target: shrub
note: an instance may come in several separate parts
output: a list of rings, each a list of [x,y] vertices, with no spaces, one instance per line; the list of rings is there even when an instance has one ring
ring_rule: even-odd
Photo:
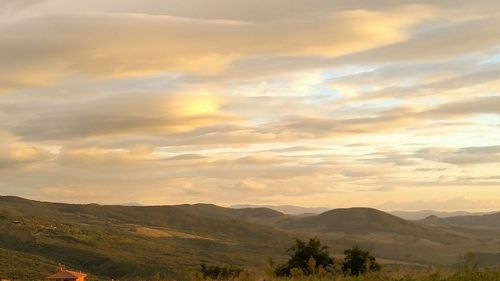
[[[361,250],[358,246],[353,247],[344,251],[345,256],[342,268],[344,274],[351,275],[359,276],[360,274],[364,274],[368,272],[380,271],[381,267],[376,261],[375,257],[369,254],[371,252]]]

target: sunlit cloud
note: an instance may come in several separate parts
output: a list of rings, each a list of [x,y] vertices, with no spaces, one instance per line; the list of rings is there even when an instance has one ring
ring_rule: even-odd
[[[99,1],[34,0],[30,1],[3,1],[0,5],[0,186],[0,194],[11,194],[46,200],[76,202],[167,204],[201,202],[231,205],[239,203],[276,204],[340,207],[360,205],[392,209],[436,208],[482,210],[494,209],[500,201],[498,170],[500,163],[500,30],[498,1],[462,2],[458,6],[455,1],[340,1],[312,0],[241,1],[221,0],[196,1],[120,0]]]
[[[1,38],[2,67],[0,73],[15,73],[4,78],[4,90],[18,86],[45,86],[52,85],[71,75],[83,75],[102,78],[141,76],[158,73],[187,73],[208,75],[222,72],[234,61],[261,55],[312,56],[335,57],[405,40],[408,36],[406,28],[432,15],[432,10],[424,5],[391,9],[383,12],[362,10],[340,11],[319,14],[314,22],[306,18],[297,17],[264,22],[200,19],[173,16],[130,13],[109,13],[93,12],[67,13],[27,16],[4,21],[0,27],[0,31],[7,36]],[[402,16],[407,10],[412,10],[412,17]]]

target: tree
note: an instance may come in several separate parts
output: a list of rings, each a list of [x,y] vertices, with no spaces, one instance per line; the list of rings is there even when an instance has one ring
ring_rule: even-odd
[[[371,256],[369,251],[363,251],[357,246],[353,247],[344,251],[345,256],[344,261],[342,267],[342,271],[346,274],[354,275],[358,276],[358,275],[373,271],[379,271],[381,268],[380,264],[377,263],[375,257]]]
[[[295,245],[288,249],[290,257],[286,263],[279,266],[275,269],[275,274],[279,276],[290,276],[292,269],[299,269],[306,275],[314,274],[318,268],[322,267],[324,268],[332,264],[332,259],[330,258],[327,246],[323,246],[318,239],[310,239],[307,243],[299,239],[296,238]]]

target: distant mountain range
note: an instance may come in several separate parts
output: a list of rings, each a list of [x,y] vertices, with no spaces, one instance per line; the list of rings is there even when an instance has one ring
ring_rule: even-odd
[[[393,211],[387,212],[398,217],[402,218],[406,220],[421,220],[427,217],[432,216],[436,216],[442,218],[452,217],[457,216],[476,216],[480,215],[489,214],[493,212],[478,212],[456,211],[452,212],[429,210],[421,210],[419,211]],[[331,208],[321,207],[305,207],[290,205],[261,205],[241,204],[229,206],[232,208],[238,209],[245,208],[267,208],[279,211],[286,214],[295,215],[309,215],[320,214],[325,212],[331,210]]]
[[[232,208],[236,209],[251,208],[267,208],[271,209],[276,210],[285,214],[295,215],[314,214],[319,214],[327,211],[331,209],[330,208],[322,207],[303,207],[291,205],[256,205],[244,204],[240,204],[238,205],[233,205],[229,207]]]
[[[332,253],[339,254],[348,247],[357,245],[388,261],[424,266],[429,264],[452,265],[460,262],[459,256],[471,251],[477,252],[481,263],[491,265],[497,263],[500,250],[500,213],[478,216],[462,216],[446,218],[431,217],[417,221],[409,221],[385,212],[370,208],[349,208],[328,210],[319,214],[312,214],[310,208],[294,209],[296,213],[308,213],[308,215],[294,215],[269,208],[241,206],[237,208],[226,208],[210,204],[159,206],[104,206],[96,204],[66,204],[33,201],[17,197],[0,196],[0,277],[8,277],[12,279],[43,279],[59,262],[71,269],[84,270],[95,280],[150,278],[152,274],[159,273],[166,277],[182,279],[202,264],[229,264],[252,269],[262,269],[269,256],[279,262],[285,259],[286,251],[295,237],[303,239],[317,237],[330,247]]]
[[[436,216],[430,216],[422,220],[421,222],[429,224],[453,225],[457,226],[480,227],[486,227],[493,228],[500,227],[500,212],[496,213],[481,215],[464,215],[456,216],[452,217],[440,218]]]
[[[408,220],[421,220],[427,217],[431,216],[435,216],[441,218],[445,218],[459,216],[478,216],[492,213],[490,212],[475,212],[459,211],[449,212],[429,210],[423,210],[419,211],[393,211],[389,213]]]

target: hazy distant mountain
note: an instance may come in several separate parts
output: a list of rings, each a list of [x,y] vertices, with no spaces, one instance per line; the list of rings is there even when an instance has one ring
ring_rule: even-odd
[[[141,203],[135,202],[128,202],[119,204],[117,205],[128,206],[145,206]]]
[[[230,206],[230,208],[238,209],[247,208],[267,208],[271,209],[276,210],[285,214],[296,215],[301,215],[306,214],[310,215],[322,213],[331,209],[324,207],[303,207],[291,205],[255,205],[243,204],[239,204],[237,205]]]
[[[500,228],[500,212],[489,214],[484,215],[462,216],[457,216],[445,218],[439,218],[435,216],[430,216],[420,221],[423,223],[434,224],[440,224],[461,226],[476,227],[481,227]]]
[[[461,211],[449,212],[429,210],[423,210],[419,211],[393,211],[388,213],[390,213],[401,218],[408,220],[421,220],[430,216],[435,216],[441,218],[451,217],[456,216],[476,216],[486,214],[488,213],[483,212],[471,212]]]

